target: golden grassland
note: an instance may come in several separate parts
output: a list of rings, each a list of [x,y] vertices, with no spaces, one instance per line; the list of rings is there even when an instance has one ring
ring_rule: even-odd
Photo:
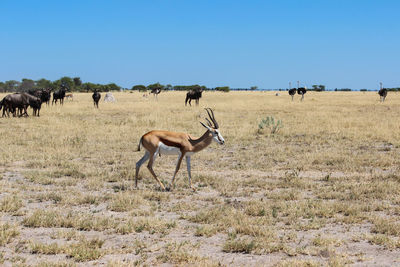
[[[385,103],[381,103],[376,92],[308,92],[303,103],[298,95],[292,103],[286,92],[256,92],[204,93],[199,106],[184,107],[185,92],[163,92],[156,98],[144,98],[141,93],[115,93],[116,103],[100,102],[99,109],[94,108],[90,94],[74,93],[74,101],[65,100],[64,106],[42,106],[41,117],[0,118],[0,216],[0,264],[24,266],[69,266],[104,265],[111,266],[162,265],[229,266],[233,265],[272,266],[341,266],[349,264],[370,265],[399,265],[400,258],[400,94],[390,92]],[[144,153],[136,151],[140,136],[153,129],[187,132],[198,137],[205,131],[199,123],[205,116],[204,106],[213,108],[226,142],[224,146],[214,144],[192,157],[192,175],[197,192],[192,192],[188,186],[185,162],[178,173],[176,190],[162,193],[144,164],[140,172],[139,189],[134,188],[135,164]],[[165,184],[170,183],[176,160],[174,156],[157,157],[154,169]],[[283,126],[273,135],[269,128],[259,129],[259,122],[268,116],[282,120]]]

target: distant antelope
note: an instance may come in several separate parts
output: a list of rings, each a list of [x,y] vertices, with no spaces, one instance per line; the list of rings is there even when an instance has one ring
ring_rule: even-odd
[[[209,108],[205,108],[210,119],[206,118],[208,126],[200,122],[207,130],[201,137],[196,139],[186,133],[182,133],[166,131],[153,130],[143,135],[140,140],[138,147],[138,151],[140,151],[141,145],[145,150],[145,154],[136,164],[135,187],[137,187],[138,176],[141,165],[149,160],[147,167],[152,175],[164,191],[165,187],[153,171],[153,167],[154,161],[157,155],[167,154],[168,155],[178,155],[178,159],[175,170],[169,189],[173,188],[176,175],[179,170],[184,155],[186,158],[189,185],[195,192],[195,188],[192,186],[191,177],[191,171],[190,160],[192,155],[204,149],[214,141],[222,145],[225,143],[224,139],[218,130],[219,126],[214,116],[213,110]]]
[[[65,98],[70,100],[73,101],[73,94],[67,94],[66,93]]]
[[[384,102],[387,95],[387,90],[385,87],[384,89],[381,82],[380,85],[380,91],[379,89],[378,93],[380,96],[380,101],[383,102]]]

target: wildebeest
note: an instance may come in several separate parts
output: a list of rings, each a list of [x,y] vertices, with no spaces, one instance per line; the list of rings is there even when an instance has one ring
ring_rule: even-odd
[[[96,90],[95,90],[92,96],[94,102],[94,106],[98,108],[98,103],[101,97],[101,94]]]
[[[66,91],[66,87],[65,85],[61,85],[61,87],[58,91],[54,92],[53,93],[53,99],[52,104],[57,103],[57,100],[60,100],[60,104],[63,105],[63,103]]]
[[[296,88],[292,88],[291,90],[290,88],[288,92],[292,99],[292,102],[295,94],[296,94]]]
[[[6,116],[6,111],[7,113],[8,118],[10,110],[13,114],[13,116],[17,116],[17,110],[21,111],[20,112],[19,116],[23,116],[24,115],[28,116],[27,109],[28,106],[31,106],[33,109],[33,116],[39,116],[42,100],[39,98],[26,93],[14,93],[16,94],[11,94],[4,97],[2,101],[3,111],[2,117]]]
[[[297,93],[301,95],[302,95],[301,100],[302,102],[304,98],[304,95],[307,91],[305,87],[299,87],[301,88],[297,88]]]
[[[51,98],[51,89],[43,89],[42,92],[41,97],[42,103],[46,103],[48,106]]]
[[[387,89],[385,88],[381,88],[378,92],[378,93],[380,96],[380,101],[383,102],[384,102],[387,95]]]
[[[37,90],[28,90],[28,92],[29,94],[37,97],[41,99],[42,103],[46,103],[48,106],[51,96],[51,90],[49,89],[41,89]]]
[[[199,100],[202,96],[203,89],[199,89],[201,90],[192,90],[188,92],[187,92],[185,101],[185,105],[186,107],[188,100],[191,107],[191,100],[195,99],[197,105],[199,104]]]

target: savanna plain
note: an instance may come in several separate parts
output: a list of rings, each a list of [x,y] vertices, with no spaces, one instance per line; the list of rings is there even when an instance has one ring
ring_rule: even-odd
[[[74,93],[74,101],[65,100],[64,105],[42,106],[41,117],[15,118],[0,118],[0,265],[9,266],[145,266],[163,265],[209,266],[400,266],[400,94],[389,92],[385,102],[381,104],[377,92],[308,92],[303,103],[297,94],[292,102],[287,92],[240,92],[207,92],[203,93],[199,106],[184,107],[185,92],[162,92],[156,101],[152,96],[145,98],[138,92],[114,92],[117,103],[104,103],[102,98],[98,109],[94,109],[91,94]],[[190,133],[200,137],[206,130],[198,123],[206,117],[205,107],[213,108],[226,145],[213,144],[192,157],[192,175],[195,193],[188,186],[186,166],[184,161],[176,179],[176,189],[163,193],[144,164],[140,171],[139,189],[134,187],[135,164],[144,154],[136,150],[140,137],[148,131],[158,129]],[[166,186],[171,180],[177,157],[163,155],[155,160],[154,169]],[[273,134],[270,125],[260,122],[269,116],[282,123]]]

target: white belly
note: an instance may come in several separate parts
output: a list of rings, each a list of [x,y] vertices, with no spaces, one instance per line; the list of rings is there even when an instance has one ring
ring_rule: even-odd
[[[159,153],[162,155],[180,155],[181,153],[180,149],[176,147],[172,146],[168,146],[161,142],[159,142]]]

